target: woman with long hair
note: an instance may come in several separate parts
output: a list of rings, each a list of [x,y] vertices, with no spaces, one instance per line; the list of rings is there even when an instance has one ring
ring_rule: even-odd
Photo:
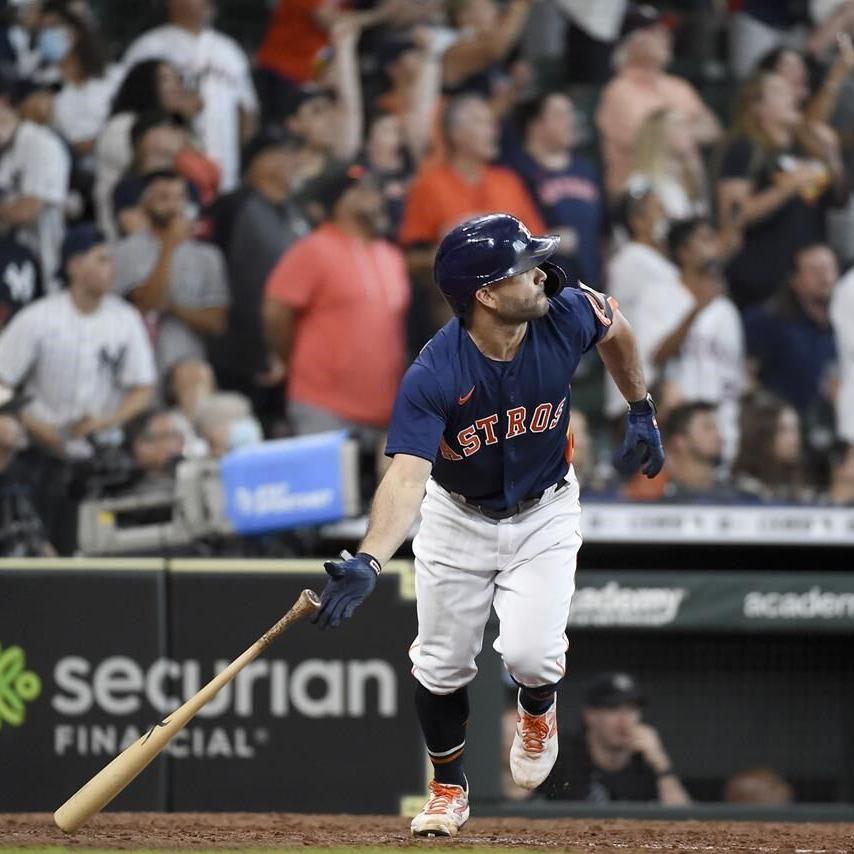
[[[742,406],[740,430],[741,436],[739,451],[733,467],[733,477],[738,490],[767,502],[799,502],[810,498],[809,492],[805,485],[805,474],[799,416],[795,409],[778,398],[763,391],[744,401]]]
[[[688,121],[679,111],[663,108],[654,111],[643,121],[635,143],[632,173],[629,181],[645,178],[659,196],[670,220],[680,220],[707,215],[709,211],[709,201],[703,162],[695,139],[691,133]]]
[[[846,176],[835,135],[825,136],[822,142],[808,145],[796,135],[802,119],[792,87],[784,78],[772,72],[758,71],[740,90],[733,131],[723,152],[716,191],[720,224],[724,229],[736,225],[744,229],[744,245],[728,266],[727,273],[733,298],[741,308],[766,300],[782,286],[795,254],[806,245],[825,240],[825,216],[828,205],[843,203],[847,195]]]
[[[96,164],[94,199],[99,226],[109,237],[117,236],[112,204],[113,191],[120,178],[130,167],[133,157],[130,131],[139,116],[148,113],[167,113],[177,115],[190,122],[201,108],[201,101],[197,95],[186,91],[177,72],[169,62],[156,59],[143,61],[130,68],[118,88],[110,106],[110,116],[97,142],[95,150]]]

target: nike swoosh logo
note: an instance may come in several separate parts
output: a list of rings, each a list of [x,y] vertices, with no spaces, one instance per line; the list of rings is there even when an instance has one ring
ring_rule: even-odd
[[[466,394],[462,396],[458,397],[458,405],[463,406],[469,401],[472,396],[476,386],[472,386],[471,390]]]

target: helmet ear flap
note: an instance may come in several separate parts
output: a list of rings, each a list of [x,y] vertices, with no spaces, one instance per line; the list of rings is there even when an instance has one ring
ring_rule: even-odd
[[[567,283],[567,274],[560,266],[553,262],[545,260],[536,265],[546,273],[546,279],[544,289],[546,296],[550,298],[556,296],[563,290]]]

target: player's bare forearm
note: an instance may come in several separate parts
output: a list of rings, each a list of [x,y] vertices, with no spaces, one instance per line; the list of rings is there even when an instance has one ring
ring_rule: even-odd
[[[432,462],[406,454],[396,454],[373,499],[368,531],[358,551],[373,555],[382,565],[393,556],[405,539],[418,513],[424,494],[426,483],[432,469]]]
[[[636,337],[630,325],[621,312],[616,310],[612,326],[597,348],[605,366],[624,398],[629,402],[643,399],[647,393],[647,387],[642,368]]]

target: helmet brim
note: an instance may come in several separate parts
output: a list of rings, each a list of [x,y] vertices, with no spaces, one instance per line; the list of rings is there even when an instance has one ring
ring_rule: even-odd
[[[484,286],[528,271],[537,267],[540,263],[549,259],[556,251],[560,242],[560,236],[556,234],[551,234],[538,237],[531,237],[525,250],[520,253],[515,264],[509,269],[505,271],[498,277],[482,284]]]

